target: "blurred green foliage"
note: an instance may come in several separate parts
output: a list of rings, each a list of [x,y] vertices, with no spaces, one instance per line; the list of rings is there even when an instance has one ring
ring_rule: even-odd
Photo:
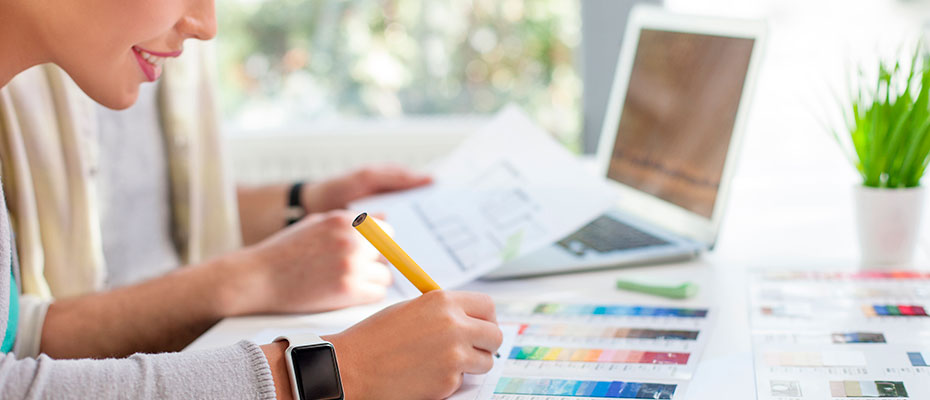
[[[930,162],[930,56],[918,45],[909,63],[904,65],[899,61],[892,63],[879,60],[877,79],[863,73],[861,67],[858,76],[858,85],[846,101],[840,99],[840,105],[845,110],[847,135],[834,131],[835,137],[862,177],[864,186],[879,188],[905,188],[918,186]]]
[[[581,84],[573,57],[581,36],[578,1],[552,0],[314,0],[219,0],[218,7],[222,107],[228,121],[241,127],[253,128],[311,123],[322,119],[423,114],[459,114],[492,113],[511,101],[519,104],[551,132],[567,142],[577,142],[581,124],[580,96]]]

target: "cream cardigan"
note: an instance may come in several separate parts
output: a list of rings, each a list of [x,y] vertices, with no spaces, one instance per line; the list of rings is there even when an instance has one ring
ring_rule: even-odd
[[[102,249],[96,187],[96,117],[92,102],[63,71],[52,65],[42,65],[23,72],[0,91],[0,154],[3,181],[19,254],[23,293],[45,299],[77,295],[102,290],[106,272]],[[159,90],[159,102],[170,172],[174,237],[183,261],[188,264],[237,248],[241,243],[235,192],[224,167],[212,81],[211,48],[209,44],[189,43],[182,58],[166,64]]]

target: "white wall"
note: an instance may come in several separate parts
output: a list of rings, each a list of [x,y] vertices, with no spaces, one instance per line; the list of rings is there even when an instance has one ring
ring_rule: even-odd
[[[858,180],[857,175],[838,149],[831,136],[818,122],[817,115],[834,109],[828,90],[840,87],[847,69],[864,59],[873,64],[880,54],[891,55],[905,42],[912,43],[930,16],[930,6],[924,1],[868,0],[664,0],[668,8],[678,12],[768,19],[770,26],[770,37],[748,121],[746,137],[727,216],[718,245],[718,252],[740,263],[766,265],[809,262],[822,265],[824,260],[835,260],[837,266],[848,266],[858,254],[852,214],[851,188]],[[280,151],[231,137],[235,167],[244,181],[295,179],[313,168],[313,177],[343,169],[348,165],[336,149],[314,144],[326,139],[325,135],[312,138],[292,138],[277,142]],[[435,141],[416,139],[416,135],[367,141],[360,137],[339,139],[337,147],[356,143],[375,158],[379,154],[389,161],[394,156],[402,160],[405,155],[373,151],[405,140],[422,144],[418,151],[432,149],[434,155],[449,149],[476,124],[439,122],[439,126],[428,122],[418,128],[421,134],[433,129],[453,133]],[[258,166],[242,164],[258,156],[272,163],[291,165],[273,173],[267,171],[260,176],[247,175]],[[924,226],[924,259],[930,259],[930,212],[926,212]],[[767,251],[748,254],[742,248],[758,249],[760,240],[770,244]],[[364,162],[363,158],[350,160],[352,164]],[[302,165],[303,159],[316,165]]]
[[[905,43],[912,45],[930,15],[930,8],[925,1],[861,0],[665,0],[669,9],[682,12],[768,19],[770,26],[769,45],[759,78],[729,212],[720,239],[719,253],[734,257],[737,262],[757,265],[802,264],[823,264],[823,260],[835,260],[837,267],[846,267],[858,256],[852,213],[851,186],[858,182],[858,176],[837,147],[830,134],[821,127],[816,117],[835,105],[828,91],[842,86],[844,74],[860,60],[876,63],[880,54],[891,56]],[[930,255],[930,218],[924,218],[924,256]],[[741,248],[757,248],[760,241],[771,243],[766,251],[747,254]]]
[[[922,25],[930,19],[930,7],[922,1],[872,0],[666,0],[666,6],[674,11],[768,19],[770,26],[769,44],[761,72],[749,124],[740,174],[757,178],[764,176],[778,180],[819,179],[844,179],[851,182],[855,177],[831,138],[814,117],[828,108],[832,111],[834,103],[827,91],[840,87],[847,69],[856,65],[856,60],[867,60],[870,64],[877,62],[879,54],[891,55],[906,41],[909,46],[920,33]]]

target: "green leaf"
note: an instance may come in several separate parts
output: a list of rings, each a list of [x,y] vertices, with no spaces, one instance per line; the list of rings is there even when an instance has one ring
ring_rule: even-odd
[[[930,59],[919,42],[907,63],[879,61],[877,75],[870,80],[859,66],[857,76],[858,82],[850,86],[846,103],[834,93],[834,99],[841,109],[848,140],[836,130],[825,126],[862,177],[864,186],[897,188],[917,186],[930,163]]]

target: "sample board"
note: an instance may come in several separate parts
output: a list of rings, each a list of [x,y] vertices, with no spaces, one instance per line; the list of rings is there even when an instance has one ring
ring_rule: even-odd
[[[750,300],[757,396],[759,400],[844,399],[888,398],[893,399],[930,399],[930,320],[926,311],[930,303],[930,273],[910,271],[863,271],[859,272],[766,272],[755,275],[750,288]]]
[[[462,400],[494,399],[499,400],[612,399],[681,399],[694,372],[707,339],[710,323],[707,309],[675,308],[617,304],[512,303],[498,305],[498,317],[506,336],[500,351],[501,357],[487,375],[466,375],[463,387],[451,398]]]

